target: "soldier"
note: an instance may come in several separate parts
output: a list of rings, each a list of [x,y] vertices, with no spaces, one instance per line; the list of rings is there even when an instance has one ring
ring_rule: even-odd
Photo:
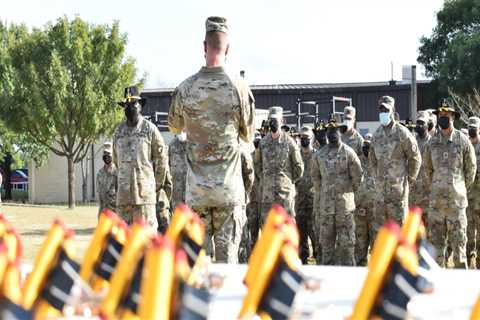
[[[360,161],[354,150],[349,147],[341,141],[336,123],[333,119],[327,126],[327,135],[329,144],[315,153],[311,165],[311,176],[317,190],[321,190],[319,211],[314,213],[317,217],[320,227],[320,235],[319,240],[322,251],[321,265],[355,265],[354,249],[355,245],[355,224],[353,215],[355,208],[354,193],[360,186],[362,179],[362,169]]]
[[[367,266],[368,249],[373,245],[374,238],[375,236],[373,228],[375,197],[375,181],[372,173],[370,169],[368,154],[369,154],[371,139],[371,135],[367,134],[363,142],[362,153],[360,157],[363,173],[363,177],[361,185],[355,196],[355,200],[357,207],[355,216],[356,236],[356,243],[355,250],[356,264],[360,266]]]
[[[380,126],[373,135],[369,153],[369,159],[371,167],[375,180],[377,199],[375,207],[375,219],[373,229],[374,227],[375,235],[386,219],[392,219],[401,225],[408,209],[408,196],[409,184],[413,184],[417,177],[421,164],[421,157],[416,140],[409,130],[400,124],[394,118],[395,107],[393,98],[389,96],[385,96],[379,99],[379,116]]]
[[[467,240],[467,225],[466,208],[468,204],[467,195],[467,190],[474,182],[476,170],[475,150],[466,136],[453,127],[454,118],[459,116],[453,107],[443,104],[438,110],[438,120],[439,130],[426,146],[424,153],[424,167],[431,191],[430,198],[428,229],[429,237],[437,253],[437,262],[444,267],[448,259],[446,252],[447,243],[449,245],[453,254],[453,262],[456,268],[467,268],[466,244]]]
[[[480,141],[479,137],[480,123],[480,118],[474,116],[469,118],[468,128],[470,140],[474,148],[477,162],[477,170],[474,183],[468,191],[468,206],[466,210],[468,224],[467,225],[467,252],[468,260],[472,267],[475,261],[476,268],[480,268],[480,256],[477,251],[478,251],[480,244],[480,176],[479,172],[480,168]]]
[[[342,134],[341,138],[342,142],[349,146],[356,152],[358,157],[362,156],[363,138],[354,127],[356,120],[356,109],[352,106],[348,106],[344,108],[344,122],[340,127],[340,131]]]
[[[112,162],[112,142],[105,142],[103,147],[104,149],[102,158],[105,165],[98,171],[96,178],[97,188],[99,203],[99,208],[98,215],[105,209],[109,209],[115,212],[116,210],[117,179],[117,171],[116,167]]]
[[[173,191],[172,195],[171,204],[172,209],[176,208],[180,204],[185,203],[185,199],[186,177],[187,173],[186,152],[186,134],[184,130],[180,134],[176,135],[172,141],[169,146],[169,165],[172,178],[173,186]]]
[[[282,107],[275,106],[270,108],[268,116],[270,132],[261,140],[259,148],[256,155],[257,166],[262,182],[262,224],[272,205],[277,204],[281,205],[291,216],[295,216],[294,204],[295,192],[295,183],[301,178],[304,169],[299,147],[291,137],[280,129],[283,119],[283,111]]]
[[[424,164],[422,163],[416,182],[412,184],[411,189],[409,195],[409,206],[417,206],[423,209],[423,218],[425,222],[427,222],[429,199],[429,195],[430,193],[428,181],[425,172],[424,168]],[[428,127],[431,122],[430,116],[427,111],[419,111],[417,114],[417,119],[415,128],[416,136],[417,143],[421,154],[424,152],[426,144],[430,141],[431,137],[428,130]]]
[[[296,192],[297,190],[295,201],[296,222],[300,233],[300,258],[305,265],[308,261],[309,255],[309,248],[308,237],[311,240],[313,249],[313,256],[317,258],[318,239],[315,233],[315,228],[313,214],[313,206],[314,190],[310,172],[310,164],[315,151],[312,146],[313,140],[313,131],[307,127],[302,127],[300,132],[301,152],[304,168],[303,177],[296,183]]]
[[[158,225],[156,217],[156,203],[159,195],[164,186],[168,172],[168,153],[163,139],[157,127],[141,115],[141,109],[147,101],[140,97],[137,87],[133,86],[125,89],[125,101],[119,103],[124,109],[126,120],[118,126],[114,134],[113,145],[113,161],[117,168],[118,176],[117,207],[119,215],[129,224],[133,223],[137,218],[143,217],[152,228],[157,229]]]
[[[178,86],[173,95],[168,118],[170,131],[177,135],[185,128],[187,135],[186,153],[187,157],[186,202],[192,209],[198,213],[205,224],[207,239],[214,237],[216,262],[236,263],[238,259],[238,247],[240,243],[243,225],[246,219],[243,207],[245,200],[245,187],[237,181],[242,181],[240,139],[248,143],[252,143],[254,128],[254,101],[253,96],[245,80],[241,77],[234,81],[226,74],[223,65],[229,50],[227,19],[220,17],[209,17],[206,21],[206,32],[204,44],[206,66],[201,68],[199,72],[187,79]]]
[[[156,213],[157,222],[158,224],[157,231],[163,234],[167,229],[170,222],[171,214],[170,200],[172,196],[173,187],[172,178],[170,172],[169,166],[166,166],[165,173],[165,179],[163,183],[163,187],[157,192]],[[168,154],[168,150],[166,153]]]

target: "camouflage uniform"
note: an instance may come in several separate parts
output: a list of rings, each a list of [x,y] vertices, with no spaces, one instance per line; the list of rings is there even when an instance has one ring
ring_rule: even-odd
[[[353,132],[342,134],[342,142],[354,150],[359,158],[362,154],[362,150],[363,142],[364,140],[360,134],[357,130],[353,128],[352,131]]]
[[[302,178],[296,183],[297,191],[295,202],[296,221],[300,235],[300,257],[303,263],[306,264],[309,256],[309,249],[308,238],[310,237],[312,244],[314,257],[317,257],[318,242],[318,238],[316,235],[313,214],[313,206],[314,190],[313,183],[311,178],[310,165],[315,151],[312,149],[301,149],[301,154],[304,166],[304,170]]]
[[[357,265],[364,266],[367,264],[368,251],[369,247],[373,245],[373,241],[375,237],[373,228],[375,199],[375,180],[370,170],[368,157],[363,154],[363,151],[360,157],[363,173],[363,179],[360,187],[355,195],[355,201],[357,206],[355,215],[356,237],[355,256]]]
[[[354,249],[355,245],[355,225],[353,216],[355,208],[354,193],[360,186],[362,178],[362,170],[360,161],[354,150],[339,141],[339,146],[329,145],[316,152],[311,163],[311,172],[312,180],[317,190],[321,190],[320,205],[315,207],[320,209],[314,213],[318,220],[320,225],[320,235],[319,240],[322,250],[322,255],[321,264],[328,265],[355,265]]]
[[[142,217],[146,219],[147,223],[155,229],[157,229],[158,225],[156,217],[156,210],[157,196],[163,188],[168,172],[168,157],[167,148],[161,135],[157,127],[151,122],[140,116],[137,125],[133,127],[128,126],[126,122],[121,123],[114,133],[113,144],[113,162],[117,167],[118,177],[117,206],[119,215],[129,224],[133,223],[137,218]]]
[[[408,209],[408,203],[409,183],[414,182],[417,177],[421,164],[421,157],[416,140],[409,130],[394,120],[387,127],[380,126],[373,135],[369,155],[369,159],[371,167],[375,180],[377,198],[375,208],[375,218],[373,227],[375,235],[386,219],[392,219],[401,225]]]
[[[107,208],[115,212],[116,210],[116,204],[117,182],[117,170],[114,164],[109,165],[111,166],[103,166],[98,172],[96,178],[97,191],[98,195],[99,203],[99,208],[98,215],[106,208]]]
[[[246,146],[242,146],[241,156],[242,168],[242,178],[245,190],[245,203],[243,207],[245,217],[247,217],[247,205],[250,201],[249,196],[252,190],[254,182],[254,169],[253,160],[250,153],[246,150]],[[248,224],[244,223],[242,234],[242,238],[239,250],[239,263],[246,263],[248,259],[249,253],[249,241],[250,243],[249,235]]]
[[[184,127],[187,133],[186,154],[187,158],[186,203],[199,214],[205,224],[207,239],[214,237],[216,262],[234,263],[238,261],[238,251],[243,225],[246,219],[243,207],[245,203],[245,189],[242,183],[241,161],[240,138],[250,144],[254,129],[254,103],[253,96],[247,84],[241,79],[234,81],[226,74],[223,67],[204,68],[180,84],[173,94],[168,120],[170,129],[174,134],[179,134]]]
[[[444,137],[440,129],[427,145],[424,152],[424,167],[431,191],[428,221],[429,229],[429,238],[436,250],[438,263],[445,267],[447,258],[445,252],[448,243],[453,252],[453,260],[456,267],[466,267],[467,260],[466,253],[466,245],[467,239],[466,235],[467,221],[465,208],[468,204],[466,191],[474,182],[476,167],[475,151],[468,138],[457,129],[454,129],[449,137]]]
[[[172,196],[171,201],[171,206],[172,210],[178,205],[185,202],[186,177],[187,173],[186,152],[186,141],[181,141],[178,137],[174,137],[176,138],[170,143],[169,148],[169,165],[172,178],[173,188]]]
[[[254,183],[251,192],[249,196],[249,201],[247,205],[247,220],[249,237],[248,250],[248,255],[250,255],[257,240],[260,228],[261,210],[261,198],[262,183],[261,178],[259,175],[258,163],[254,161]],[[252,159],[254,160],[256,151],[251,154]]]
[[[280,204],[290,215],[295,216],[294,204],[295,194],[295,183],[301,178],[304,169],[299,147],[293,139],[286,133],[281,130],[280,135],[277,139],[273,139],[270,133],[261,140],[259,148],[256,155],[256,160],[258,163],[259,174],[262,180],[262,224],[265,219],[267,214],[273,204]]]
[[[467,227],[467,256],[476,258],[476,264],[477,268],[480,268],[480,254],[479,256],[478,251],[480,244],[480,171],[480,141],[473,145],[475,152],[476,157],[477,169],[474,183],[468,191],[468,206],[466,210],[468,224]]]
[[[409,207],[416,206],[422,208],[425,221],[427,221],[429,198],[430,193],[429,186],[425,172],[424,168],[424,164],[422,163],[419,173],[415,182],[411,187],[409,194]],[[421,138],[417,133],[416,137],[417,143],[421,154],[423,154],[427,145],[431,138],[429,134],[426,134],[424,138]]]
[[[170,200],[172,196],[173,187],[172,183],[172,179],[168,165],[166,168],[165,178],[163,186],[157,194],[156,212],[157,224],[158,222],[157,232],[164,233],[168,227],[171,219],[171,213]]]

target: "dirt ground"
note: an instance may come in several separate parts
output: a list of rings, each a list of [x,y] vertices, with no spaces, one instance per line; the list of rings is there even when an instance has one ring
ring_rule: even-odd
[[[7,204],[3,203],[0,210],[12,224],[19,234],[22,240],[23,248],[23,262],[32,264],[36,254],[43,242],[46,234],[55,218],[60,218],[70,228],[75,232],[75,242],[77,249],[76,260],[81,261],[95,227],[97,222],[97,216],[98,208],[94,206],[77,206],[73,211],[64,206],[38,206]]]

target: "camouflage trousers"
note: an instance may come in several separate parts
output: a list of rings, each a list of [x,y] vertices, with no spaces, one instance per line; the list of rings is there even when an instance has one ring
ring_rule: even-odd
[[[319,240],[322,251],[321,265],[338,265],[355,266],[355,260],[354,254],[355,244],[355,225],[353,212],[343,212],[330,215],[319,215],[320,235]]]
[[[143,205],[119,205],[117,212],[120,217],[125,220],[126,223],[130,225],[134,223],[138,219],[143,218],[147,223],[150,226],[155,230],[157,230],[158,225],[156,217],[156,213],[155,204],[147,204]]]
[[[440,266],[445,267],[450,259],[450,252],[446,249],[449,247],[453,256],[453,263],[456,268],[467,268],[467,257],[466,253],[467,235],[467,225],[466,208],[431,208],[429,211],[429,222],[428,237],[435,249],[437,254],[436,261]]]
[[[258,202],[254,201],[247,204],[246,208],[246,212],[247,222],[243,227],[242,238],[239,251],[239,263],[247,263],[249,257],[258,238],[259,231],[260,227],[260,207]]]
[[[356,237],[355,248],[355,260],[357,266],[366,266],[368,261],[368,256],[369,248],[372,247],[375,236],[373,228],[374,212],[374,201],[360,205],[356,210],[355,217],[355,233]]]
[[[273,204],[277,204],[283,207],[288,214],[293,217],[295,217],[295,201],[293,197],[292,197],[273,202],[262,202],[262,207],[261,224],[262,226]]]
[[[476,267],[480,269],[480,255],[478,251],[480,251],[480,209],[476,209],[473,205],[466,208],[467,222],[467,256],[470,262],[474,262],[471,260],[475,260]],[[474,200],[469,200],[470,205]]]
[[[117,212],[116,205],[114,204],[104,203],[100,201],[99,203],[98,218],[104,209],[108,209],[114,212]],[[1,204],[1,200],[0,202]]]
[[[158,226],[157,231],[163,234],[165,233],[167,229],[170,222],[171,217],[170,208],[161,201],[156,204],[156,215]]]
[[[218,263],[238,263],[238,253],[244,224],[246,219],[245,214],[245,210],[243,205],[229,205],[231,206],[219,207],[202,207],[192,206],[192,210],[198,213],[205,226],[207,249],[207,254],[214,252],[215,260]],[[213,237],[213,247],[209,250],[208,246]]]
[[[387,220],[393,220],[401,226],[405,217],[407,213],[407,201],[386,201],[382,199],[375,202],[374,217],[372,226],[375,238],[379,230],[382,226]]]
[[[315,232],[315,223],[313,213],[313,207],[309,207],[307,208],[297,208],[295,218],[299,233],[300,237],[300,256],[302,263],[306,264],[310,255],[309,245],[308,241],[309,237],[312,243],[313,251],[312,253],[314,258],[318,258],[318,250],[320,249],[318,243],[318,237]]]

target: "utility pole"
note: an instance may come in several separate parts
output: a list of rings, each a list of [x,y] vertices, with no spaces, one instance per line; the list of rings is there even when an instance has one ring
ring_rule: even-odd
[[[411,68],[411,91],[410,112],[410,118],[414,124],[415,122],[416,124],[417,108],[417,88],[416,69],[416,65],[412,65]]]

